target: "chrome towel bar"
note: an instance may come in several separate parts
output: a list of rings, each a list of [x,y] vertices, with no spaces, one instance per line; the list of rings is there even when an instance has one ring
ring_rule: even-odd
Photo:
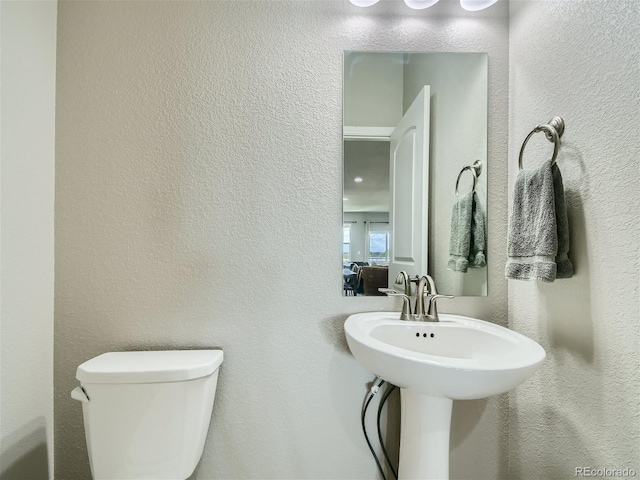
[[[549,141],[554,143],[554,148],[550,163],[555,163],[560,147],[561,143],[560,139],[564,131],[565,125],[564,120],[560,117],[554,117],[546,124],[537,125],[528,135],[525,139],[520,150],[519,159],[519,170],[523,170],[523,155],[525,147],[530,138],[536,133],[543,131],[546,137]]]
[[[459,194],[458,188],[460,179],[463,173],[468,170],[472,173],[473,177],[473,185],[471,191],[475,191],[476,186],[478,177],[482,171],[482,163],[480,160],[476,160],[472,165],[468,165],[462,168],[457,178],[455,189],[455,195],[458,196]]]

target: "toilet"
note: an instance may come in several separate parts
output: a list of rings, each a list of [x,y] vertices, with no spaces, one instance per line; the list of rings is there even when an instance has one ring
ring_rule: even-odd
[[[71,392],[71,397],[82,402],[85,434],[92,474],[95,480],[129,480],[140,479],[159,480],[164,479],[185,480],[192,474],[202,455],[212,413],[217,384],[219,368],[223,360],[223,352],[219,350],[178,350],[174,351],[145,351],[105,353],[87,361],[77,368],[76,377],[82,384]]]

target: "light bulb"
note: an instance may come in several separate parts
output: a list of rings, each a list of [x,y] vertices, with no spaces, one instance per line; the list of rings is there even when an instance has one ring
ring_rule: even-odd
[[[375,4],[380,0],[349,0],[352,4],[357,6],[360,7],[367,7]]]
[[[484,9],[492,5],[499,0],[460,0],[461,5],[465,10],[472,11],[476,11]]]
[[[363,182],[363,178],[359,176],[357,177],[355,177],[354,180],[355,183],[361,183]]]
[[[413,9],[419,10],[422,9],[426,9],[426,8],[430,7],[439,1],[440,0],[404,0],[406,5]]]

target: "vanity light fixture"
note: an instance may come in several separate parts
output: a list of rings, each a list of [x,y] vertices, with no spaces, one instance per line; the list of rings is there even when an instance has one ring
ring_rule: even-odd
[[[429,7],[433,5],[440,0],[404,0],[406,5],[413,9],[424,9]],[[375,4],[380,0],[348,0],[353,4],[357,6],[363,7],[367,7]]]
[[[499,0],[460,0],[461,5],[465,10],[472,11],[476,11],[481,10],[487,8],[497,2]]]
[[[484,9],[496,3],[499,0],[460,0],[461,7],[469,11],[476,11]],[[404,0],[405,4],[411,8],[418,10],[425,9],[432,6],[440,0]],[[378,3],[379,0],[348,0],[354,5],[361,7],[368,7]]]
[[[361,183],[363,182],[363,178],[359,176],[357,177],[355,177],[354,180],[355,183]]]
[[[349,0],[351,3],[357,6],[362,7],[367,7],[375,4],[380,0]]]
[[[424,9],[425,9],[432,6],[440,0],[404,0],[406,5],[413,9],[419,10]]]

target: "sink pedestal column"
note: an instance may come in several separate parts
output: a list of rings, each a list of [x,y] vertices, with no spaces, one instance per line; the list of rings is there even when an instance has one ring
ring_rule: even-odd
[[[399,480],[417,479],[426,480],[449,480],[449,445],[452,405],[453,401],[449,399],[429,396],[409,389],[401,388],[401,432],[400,455],[398,474]]]

